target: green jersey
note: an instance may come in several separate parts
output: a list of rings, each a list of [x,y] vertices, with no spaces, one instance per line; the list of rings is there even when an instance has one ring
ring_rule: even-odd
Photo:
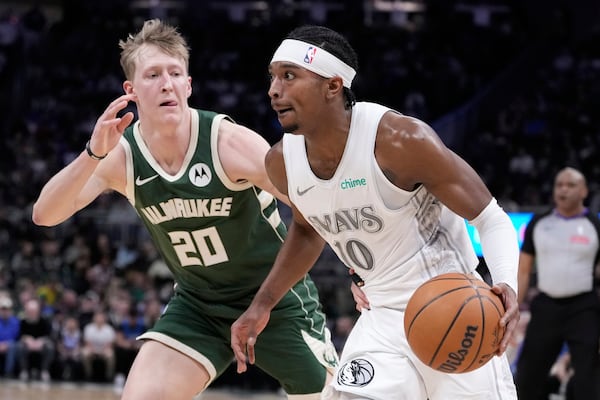
[[[139,123],[130,126],[123,135],[123,143],[127,156],[127,194],[172,273],[178,290],[188,293],[200,301],[209,303],[247,305],[250,298],[257,290],[269,271],[286,233],[286,228],[279,215],[276,200],[271,194],[258,188],[247,182],[232,182],[225,174],[217,153],[218,126],[225,115],[193,109],[190,144],[182,166],[176,174],[169,174],[156,162],[146,146],[139,130]]]

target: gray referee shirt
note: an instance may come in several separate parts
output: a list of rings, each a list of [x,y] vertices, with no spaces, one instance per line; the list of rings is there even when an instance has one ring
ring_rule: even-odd
[[[597,217],[586,211],[580,215],[567,218],[559,215],[555,210],[535,215],[527,226],[521,251],[534,256],[537,273],[537,288],[552,298],[565,298],[592,291],[594,286],[594,268],[598,260],[599,255],[600,222]]]

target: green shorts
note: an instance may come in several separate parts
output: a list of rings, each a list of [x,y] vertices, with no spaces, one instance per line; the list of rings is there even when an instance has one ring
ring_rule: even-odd
[[[256,365],[277,380],[288,394],[305,394],[321,392],[325,384],[327,372],[337,366],[338,360],[314,284],[310,278],[306,278],[295,286],[281,301],[271,314],[269,324],[259,336],[255,347]],[[189,356],[199,362],[207,369],[212,381],[226,370],[232,363],[234,358],[230,343],[230,326],[246,308],[246,304],[241,303],[237,306],[201,303],[189,294],[178,291],[170,301],[165,311],[153,328],[141,336],[140,339],[152,339],[167,345]]]

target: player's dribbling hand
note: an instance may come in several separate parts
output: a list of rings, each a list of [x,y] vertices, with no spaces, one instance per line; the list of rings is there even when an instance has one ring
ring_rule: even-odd
[[[254,348],[258,335],[266,326],[268,322],[270,314],[269,312],[255,312],[251,307],[246,311],[231,325],[231,346],[237,362],[237,373],[244,373],[247,369],[247,363],[251,364],[255,364],[255,352]]]
[[[520,317],[519,307],[516,294],[514,290],[504,283],[500,283],[493,286],[491,290],[500,297],[505,308],[505,313],[500,320],[500,324],[505,327],[505,332],[497,352],[497,355],[501,355],[505,352],[511,341]]]
[[[119,117],[117,116],[119,112],[126,108],[129,102],[137,99],[136,95],[132,94],[126,94],[119,97],[110,103],[102,114],[98,119],[95,125],[90,142],[90,147],[95,154],[102,155],[109,153],[118,143],[125,129],[130,125],[134,118],[134,114],[130,111]]]

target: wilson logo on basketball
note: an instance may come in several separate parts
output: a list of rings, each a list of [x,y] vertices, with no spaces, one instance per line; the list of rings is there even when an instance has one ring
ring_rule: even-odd
[[[440,365],[437,369],[443,372],[454,372],[463,362],[468,355],[470,349],[473,345],[475,339],[479,328],[478,326],[467,326],[466,331],[463,338],[461,342],[461,348],[454,352],[450,352],[446,361]]]

